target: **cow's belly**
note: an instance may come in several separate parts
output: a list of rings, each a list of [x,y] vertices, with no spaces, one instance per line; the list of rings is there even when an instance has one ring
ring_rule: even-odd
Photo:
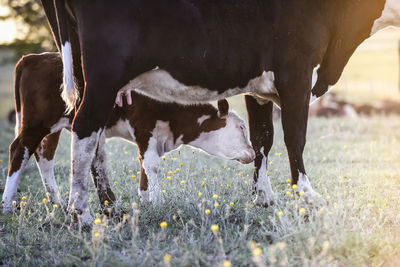
[[[161,102],[173,102],[186,105],[191,104],[203,103],[218,100],[240,94],[250,94],[255,96],[262,101],[267,101],[271,100],[279,104],[279,97],[275,85],[274,71],[264,71],[260,76],[250,79],[245,87],[228,88],[221,92],[195,85],[188,86],[175,79],[166,70],[156,68],[140,75],[131,81],[120,90],[125,91],[133,90],[137,92]]]

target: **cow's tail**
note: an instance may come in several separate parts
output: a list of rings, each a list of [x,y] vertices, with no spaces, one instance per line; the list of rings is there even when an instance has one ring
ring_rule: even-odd
[[[61,96],[66,104],[66,115],[73,111],[78,100],[79,96],[78,91],[75,85],[73,71],[73,59],[72,55],[71,42],[69,41],[68,28],[68,22],[67,17],[66,4],[64,0],[55,0],[55,8],[57,19],[59,33],[60,37],[61,49],[63,65],[63,79],[62,92]]]
[[[16,138],[18,134],[20,129],[21,123],[21,107],[20,90],[20,86],[21,78],[24,67],[24,57],[22,57],[20,61],[16,64],[14,74],[14,94],[15,114],[15,136]]]

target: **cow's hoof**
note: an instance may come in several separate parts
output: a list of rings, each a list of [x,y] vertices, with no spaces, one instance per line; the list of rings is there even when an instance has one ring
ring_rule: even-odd
[[[82,228],[87,226],[91,226],[93,222],[94,221],[92,216],[91,216],[89,211],[83,211],[69,207],[67,209],[67,213],[71,215],[73,223],[74,222],[76,222],[80,224]]]
[[[263,192],[258,192],[258,193],[254,201],[253,202],[255,205],[260,206],[267,208],[274,205],[275,203],[274,199],[275,199],[274,195],[268,197],[267,198]]]
[[[301,191],[297,191],[297,193],[307,204],[311,204],[316,203],[314,202],[320,198],[320,195],[316,192],[313,190],[309,190],[306,192],[299,190]],[[304,192],[303,196],[302,194],[301,196],[300,192]]]
[[[150,195],[148,191],[146,190],[147,191],[142,190],[138,190],[139,198],[140,198],[140,202],[141,204],[146,206],[151,204]]]

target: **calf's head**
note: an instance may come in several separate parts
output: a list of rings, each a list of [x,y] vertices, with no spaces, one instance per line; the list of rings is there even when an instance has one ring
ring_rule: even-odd
[[[199,137],[194,141],[189,144],[196,147],[197,147],[212,155],[232,160],[236,160],[244,164],[252,162],[255,157],[255,152],[252,147],[248,138],[247,130],[244,121],[235,112],[229,111],[229,103],[225,100],[220,100],[218,103],[218,112],[217,116],[212,116],[204,121],[202,123],[200,128],[202,131]]]

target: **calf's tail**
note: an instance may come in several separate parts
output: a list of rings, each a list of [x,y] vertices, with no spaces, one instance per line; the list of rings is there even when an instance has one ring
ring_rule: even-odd
[[[61,96],[66,104],[66,114],[68,114],[74,110],[77,100],[78,102],[79,96],[78,91],[75,85],[74,77],[73,72],[73,60],[71,47],[71,43],[69,39],[68,30],[68,22],[66,6],[65,0],[54,0],[55,6],[54,5],[56,15],[59,35],[61,47],[61,51],[63,64],[63,88]]]
[[[16,138],[18,134],[20,129],[21,123],[21,109],[20,90],[20,86],[21,78],[24,67],[24,57],[22,57],[16,65],[15,67],[14,76],[14,94],[15,114],[15,136]],[[10,117],[9,120],[11,119]]]

